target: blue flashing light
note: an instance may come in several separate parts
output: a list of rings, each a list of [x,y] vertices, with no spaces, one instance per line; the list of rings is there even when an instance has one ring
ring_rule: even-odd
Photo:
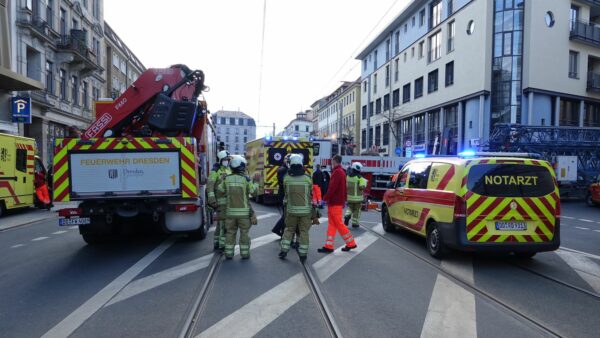
[[[314,140],[313,136],[312,138],[311,136],[309,139],[310,142],[313,142]]]
[[[288,139],[288,136],[284,136],[283,139],[285,141],[289,140]]]
[[[425,158],[426,156],[426,155],[422,153],[418,153],[413,156],[416,158]]]
[[[298,137],[293,137],[293,141],[297,141],[298,139]]]
[[[272,140],[272,136],[268,135],[270,136],[266,136],[265,139],[267,141],[271,141]]]
[[[458,155],[461,157],[472,157],[476,156],[476,155],[475,151],[471,150],[466,150],[464,151],[459,153]]]

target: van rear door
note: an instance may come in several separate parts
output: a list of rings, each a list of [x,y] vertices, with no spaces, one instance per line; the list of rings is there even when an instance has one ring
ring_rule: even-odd
[[[465,197],[467,204],[467,239],[472,242],[518,243],[534,242],[548,242],[554,238],[554,231],[557,220],[559,197],[554,173],[550,165],[546,161],[524,160],[481,159],[470,161],[467,167],[466,193]]]

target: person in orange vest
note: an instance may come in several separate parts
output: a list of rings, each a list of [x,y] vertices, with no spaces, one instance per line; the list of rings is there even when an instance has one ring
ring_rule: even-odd
[[[336,233],[339,232],[346,244],[342,251],[347,252],[357,247],[352,234],[343,223],[343,210],[347,197],[347,191],[346,174],[341,165],[342,159],[340,155],[335,155],[332,160],[332,165],[333,169],[327,193],[325,194],[324,198],[328,206],[328,225],[326,242],[324,246],[317,251],[321,253],[332,253],[334,250],[334,242]]]

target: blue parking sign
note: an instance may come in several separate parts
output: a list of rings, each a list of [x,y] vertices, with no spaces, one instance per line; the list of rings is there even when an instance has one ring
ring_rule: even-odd
[[[31,113],[31,98],[27,97],[12,97],[12,121],[15,123],[20,123],[31,124],[32,120]]]

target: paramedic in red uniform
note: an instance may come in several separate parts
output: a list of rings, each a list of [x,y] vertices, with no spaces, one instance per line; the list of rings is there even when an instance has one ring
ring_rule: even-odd
[[[333,169],[327,192],[324,197],[328,207],[328,225],[326,243],[324,247],[317,250],[322,253],[332,253],[334,250],[334,243],[336,232],[339,232],[346,244],[342,251],[349,251],[356,248],[357,246],[352,235],[343,222],[343,209],[345,205],[347,196],[346,187],[346,174],[341,165],[342,158],[338,154],[332,158],[332,165]]]

